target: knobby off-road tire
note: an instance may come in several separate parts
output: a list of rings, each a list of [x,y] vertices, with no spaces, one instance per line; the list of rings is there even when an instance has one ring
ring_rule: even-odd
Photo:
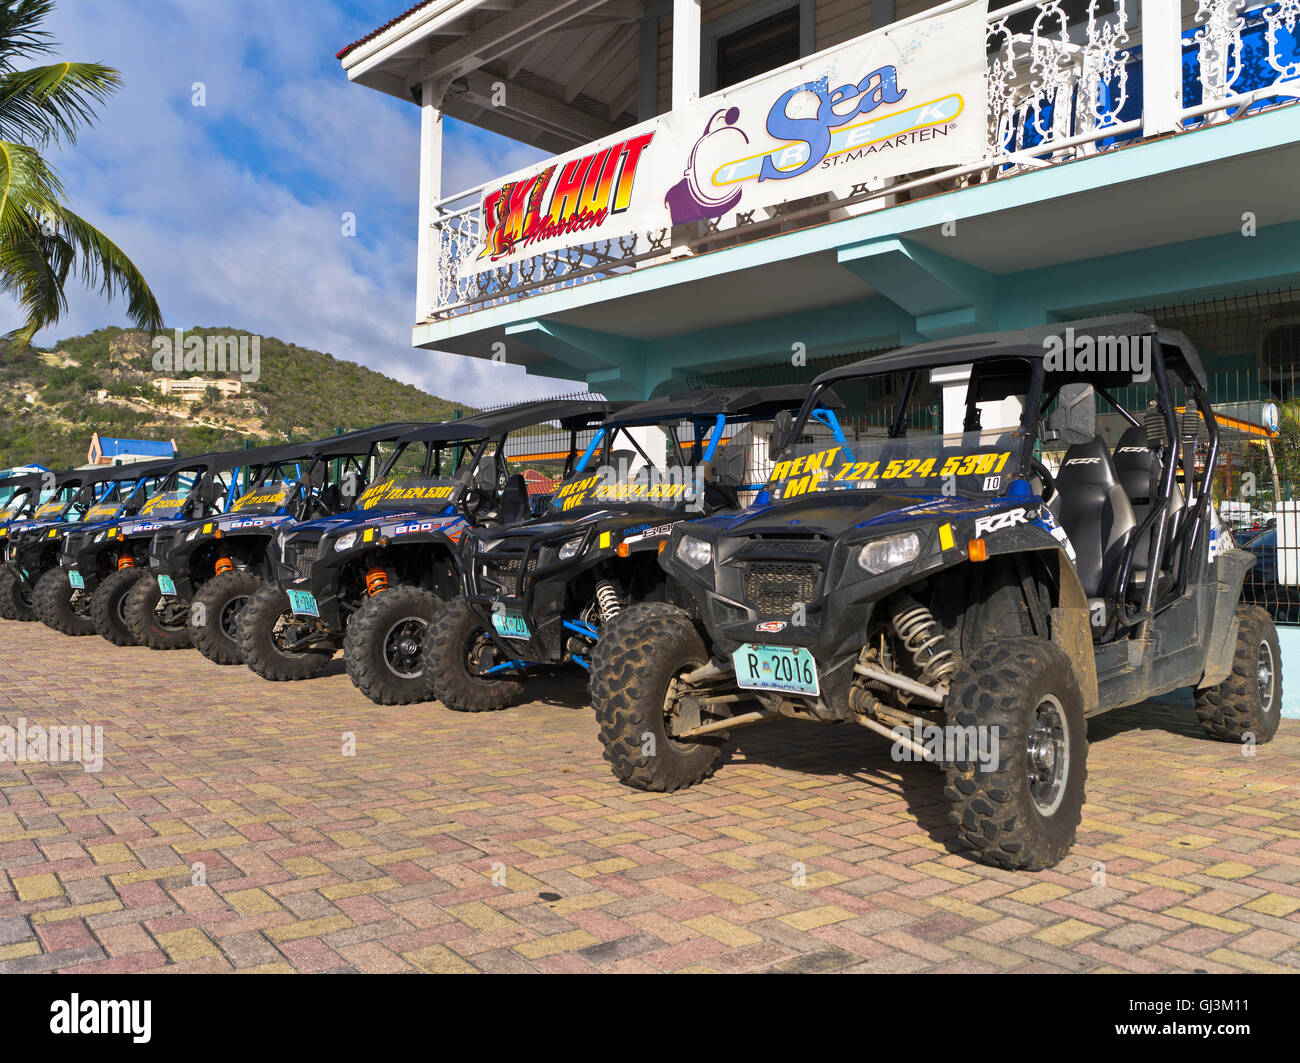
[[[123,612],[127,625],[138,644],[159,651],[183,649],[191,647],[191,638],[187,623],[187,611],[183,611],[178,598],[174,604],[174,612],[179,614],[179,622],[167,623],[159,612],[159,608],[164,598],[155,574],[148,573],[136,582],[127,595],[123,608]]]
[[[266,585],[252,596],[240,615],[238,644],[245,662],[252,671],[270,681],[296,681],[308,679],[320,673],[333,658],[336,648],[332,645],[319,646],[301,651],[287,651],[277,639],[277,628],[293,621],[286,591],[278,586]]]
[[[243,610],[256,594],[267,586],[266,581],[253,572],[236,570],[215,576],[204,584],[196,594],[189,611],[189,633],[194,647],[207,659],[219,665],[236,665],[245,663],[238,639]]]
[[[434,695],[432,678],[426,666],[425,643],[431,621],[443,603],[434,593],[413,586],[395,586],[370,597],[350,620],[345,638],[344,651],[346,669],[355,686],[373,702],[383,705],[402,705],[431,700]]]
[[[696,627],[684,611],[664,603],[638,603],[626,608],[605,628],[593,651],[590,684],[605,757],[621,781],[639,789],[664,793],[697,784],[712,775],[716,768],[723,739],[721,735],[684,743],[669,736],[665,701],[671,679],[708,663],[711,657]]]
[[[25,581],[12,569],[7,566],[0,566],[0,618],[25,622],[35,621],[36,616],[33,606],[33,591]]]
[[[997,729],[996,763],[980,760],[981,742],[967,742],[965,757],[945,764],[945,795],[951,804],[949,818],[958,828],[958,837],[975,850],[980,862],[1008,869],[1040,870],[1057,864],[1071,849],[1082,814],[1088,748],[1082,695],[1068,657],[1052,643],[1028,637],[1013,637],[985,645],[963,660],[953,677],[945,706],[948,725],[966,728]]]
[[[1242,743],[1252,740],[1257,744],[1266,743],[1274,737],[1281,719],[1282,691],[1282,666],[1280,648],[1276,627],[1268,613],[1257,606],[1239,605],[1237,609],[1239,628],[1230,675],[1216,686],[1196,691],[1195,707],[1199,723],[1210,736],[1223,741]]]
[[[485,678],[471,671],[470,657],[477,653],[486,634],[484,627],[462,597],[445,604],[433,617],[425,641],[425,674],[432,679],[432,696],[454,711],[467,712],[498,711],[518,704],[524,697],[524,682],[508,674]]]
[[[129,568],[114,572],[102,580],[91,597],[90,614],[96,631],[109,642],[119,646],[133,646],[139,644],[128,624],[125,613],[126,601],[131,591],[146,575],[141,569]]]
[[[96,631],[92,618],[77,612],[72,603],[73,592],[67,569],[55,568],[45,573],[38,582],[33,595],[33,606],[36,617],[49,627],[66,635],[79,637],[93,635]]]

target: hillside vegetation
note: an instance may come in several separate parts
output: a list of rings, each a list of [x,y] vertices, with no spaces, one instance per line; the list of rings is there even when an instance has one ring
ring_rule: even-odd
[[[60,342],[49,350],[30,349],[19,354],[0,346],[0,469],[35,461],[54,469],[85,463],[91,433],[128,438],[174,440],[181,454],[322,437],[341,429],[354,429],[388,421],[441,421],[471,410],[332,355],[267,337],[260,340],[260,378],[243,384],[239,395],[223,396],[214,385],[193,400],[164,394],[153,384],[159,378],[239,379],[239,372],[213,373],[181,369],[167,374],[154,369],[152,337],[144,332],[107,328]],[[185,337],[238,336],[238,330],[226,327],[186,330]]]

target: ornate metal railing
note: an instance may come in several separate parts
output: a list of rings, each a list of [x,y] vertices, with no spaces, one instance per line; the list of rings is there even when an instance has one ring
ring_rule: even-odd
[[[427,318],[444,318],[623,273],[664,259],[704,253],[792,227],[804,227],[894,205],[939,190],[950,190],[1116,149],[1152,136],[1183,132],[1294,102],[1300,95],[1300,0],[1200,0],[1191,18],[1181,18],[1178,0],[1087,0],[1084,8],[1064,0],[1022,0],[990,11],[987,22],[989,153],[964,165],[878,183],[850,185],[834,196],[821,196],[672,231],[665,228],[542,254],[472,275],[461,272],[479,246],[480,222],[477,188],[442,201],[433,224],[437,294]]]

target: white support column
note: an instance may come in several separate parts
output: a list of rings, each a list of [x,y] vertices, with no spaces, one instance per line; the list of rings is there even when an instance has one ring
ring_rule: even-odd
[[[1141,28],[1143,71],[1143,133],[1149,137],[1169,133],[1179,128],[1183,109],[1180,4],[1179,0],[1141,0]]]
[[[676,109],[698,99],[701,80],[701,11],[700,0],[673,0],[672,108]]]
[[[421,122],[416,323],[430,320],[440,301],[439,248],[440,234],[434,227],[438,212],[435,206],[442,194],[443,129],[440,86],[431,77],[423,82],[422,91]]]

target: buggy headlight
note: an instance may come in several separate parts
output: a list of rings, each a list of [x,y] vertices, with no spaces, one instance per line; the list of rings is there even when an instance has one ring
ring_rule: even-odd
[[[98,544],[104,541],[107,533],[104,531],[102,531],[96,535],[93,540],[93,544]]]
[[[336,540],[333,547],[336,552],[342,552],[350,549],[355,545],[358,536],[356,532],[351,532],[342,536]]]
[[[693,568],[698,569],[711,564],[713,552],[711,543],[694,537],[683,536],[676,549],[676,555]]]
[[[559,560],[564,561],[571,559],[578,554],[583,542],[583,538],[576,538],[565,543],[559,548],[558,555]]]
[[[858,564],[864,570],[873,574],[879,574],[912,562],[920,555],[920,540],[915,531],[867,543],[858,554]]]
[[[186,537],[186,542],[190,542],[197,538],[201,534],[202,528],[200,527],[195,527]]]

